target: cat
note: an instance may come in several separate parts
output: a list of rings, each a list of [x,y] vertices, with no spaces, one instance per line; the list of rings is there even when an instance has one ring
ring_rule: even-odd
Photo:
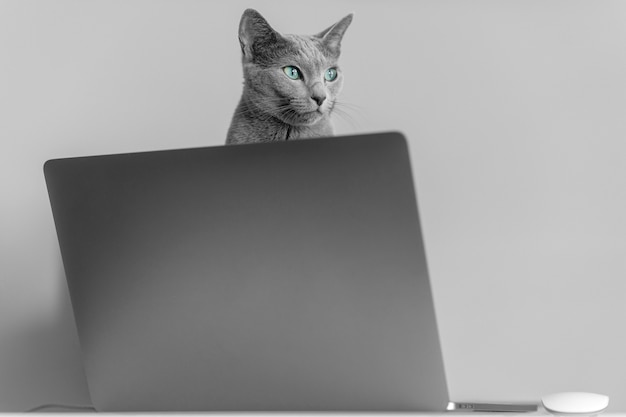
[[[310,36],[280,34],[272,28],[259,12],[253,9],[246,9],[241,18],[239,28],[239,40],[241,48],[244,79],[243,93],[232,119],[227,135],[226,144],[282,141],[318,137],[333,136],[333,130],[330,117],[343,84],[343,76],[337,62],[340,55],[340,48],[344,33],[352,21],[352,13],[320,33]]]

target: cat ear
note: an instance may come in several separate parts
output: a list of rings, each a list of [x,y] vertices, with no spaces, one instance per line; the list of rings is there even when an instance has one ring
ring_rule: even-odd
[[[338,22],[321,32],[315,35],[314,36],[322,39],[328,48],[337,53],[341,52],[340,51],[340,44],[346,30],[352,21],[354,13],[350,13]]]
[[[257,47],[261,47],[266,44],[276,43],[281,34],[274,30],[260,13],[253,9],[246,9],[242,15],[239,27],[239,41],[244,58],[251,60],[255,51],[255,43],[257,43]]]

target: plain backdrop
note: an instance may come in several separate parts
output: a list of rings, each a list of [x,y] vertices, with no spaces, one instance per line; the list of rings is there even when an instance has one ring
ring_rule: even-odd
[[[41,166],[50,158],[223,144],[230,119],[241,93],[242,79],[237,31],[241,11],[250,6],[259,10],[279,32],[316,34],[351,11],[356,15],[344,38],[341,64],[346,76],[342,97],[346,114],[335,119],[337,133],[400,130],[409,140],[450,393],[452,400],[532,401],[549,392],[575,390],[598,392],[611,396],[611,411],[626,411],[626,302],[626,1],[440,1],[196,1],[184,0],[46,1],[0,0],[0,411],[18,411],[49,402],[88,404],[89,399]]]

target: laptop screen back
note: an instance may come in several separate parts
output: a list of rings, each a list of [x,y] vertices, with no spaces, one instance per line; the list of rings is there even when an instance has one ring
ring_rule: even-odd
[[[398,132],[278,143],[214,147],[54,160],[45,163],[45,174],[85,364],[85,370],[94,407],[104,411],[444,411],[449,401],[406,141]]]

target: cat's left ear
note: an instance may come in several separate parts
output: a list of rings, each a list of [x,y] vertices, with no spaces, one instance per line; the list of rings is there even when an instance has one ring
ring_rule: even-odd
[[[340,53],[340,45],[345,32],[352,21],[354,13],[349,14],[336,23],[323,31],[315,35],[314,36],[322,39],[326,46],[334,52],[338,54]]]

